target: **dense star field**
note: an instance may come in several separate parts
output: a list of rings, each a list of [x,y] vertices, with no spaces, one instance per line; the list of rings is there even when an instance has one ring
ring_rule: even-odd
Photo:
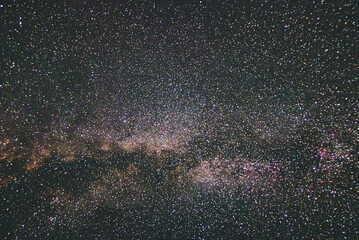
[[[301,1],[295,4],[291,1],[89,1],[25,1],[9,0],[0,2],[1,41],[0,100],[0,239],[356,239],[358,235],[359,192],[358,185],[359,126],[358,55],[358,1]]]

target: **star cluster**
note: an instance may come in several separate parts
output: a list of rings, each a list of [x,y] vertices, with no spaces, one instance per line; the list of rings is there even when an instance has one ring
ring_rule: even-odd
[[[0,236],[5,239],[349,239],[358,237],[358,177],[359,129],[358,52],[358,3],[354,1],[315,1],[296,3],[289,1],[90,1],[25,1],[13,0],[0,3],[1,35],[0,108]]]

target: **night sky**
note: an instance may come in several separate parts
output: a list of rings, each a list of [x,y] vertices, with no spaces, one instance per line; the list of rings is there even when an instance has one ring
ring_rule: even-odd
[[[359,34],[358,1],[205,1],[93,1],[28,1],[6,0],[0,3],[0,239],[346,239],[358,238],[359,188],[358,184],[359,126],[358,38]]]

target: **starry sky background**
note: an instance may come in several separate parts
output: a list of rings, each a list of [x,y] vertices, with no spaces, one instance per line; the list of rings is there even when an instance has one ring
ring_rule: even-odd
[[[358,1],[303,1],[296,3],[289,1],[39,1],[1,1],[0,6],[1,33],[0,113],[0,233],[6,239],[294,239],[303,238],[326,239],[353,239],[358,236],[358,143],[359,139],[358,54]]]

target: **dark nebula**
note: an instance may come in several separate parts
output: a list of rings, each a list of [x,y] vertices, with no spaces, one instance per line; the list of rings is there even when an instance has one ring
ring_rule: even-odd
[[[196,1],[74,1],[29,1],[10,0],[0,3],[1,34],[0,105],[0,239],[355,239],[359,236],[358,223],[359,88],[358,77],[358,1]]]

